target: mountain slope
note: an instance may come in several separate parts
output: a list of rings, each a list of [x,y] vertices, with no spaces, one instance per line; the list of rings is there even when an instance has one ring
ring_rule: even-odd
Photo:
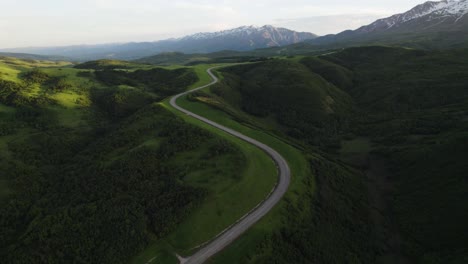
[[[240,65],[222,70],[224,80],[218,85],[213,86],[211,90],[213,94],[226,101],[230,105],[258,118],[274,120],[282,132],[294,138],[304,139],[305,142],[323,145],[323,146],[332,144],[334,131],[340,126],[338,119],[353,112],[353,104],[348,95],[335,86],[329,83],[319,75],[311,71],[309,67],[298,62],[287,60],[272,60],[253,64]]]
[[[362,27],[354,31],[348,30],[335,35],[328,35],[309,42],[313,44],[328,45],[339,44],[337,45],[378,43],[389,44],[405,44],[410,46],[429,47],[433,48],[446,47],[459,47],[468,42],[468,0],[446,0],[438,2],[430,1],[417,6],[407,12],[378,20],[371,24]]]
[[[179,40],[176,47],[187,49],[187,43],[194,43],[196,48],[189,48],[189,51],[205,52],[209,51],[232,50],[250,50],[258,48],[274,47],[292,44],[315,38],[317,36],[311,33],[297,32],[283,28],[278,28],[267,25],[262,27],[256,27],[252,26],[246,27],[242,27],[230,30],[212,33],[201,33],[185,37]]]
[[[81,61],[101,59],[136,59],[164,52],[204,53],[225,50],[246,51],[260,48],[275,47],[298,43],[306,40],[315,38],[317,36],[311,33],[297,32],[283,28],[277,28],[269,25],[261,27],[245,26],[234,29],[211,33],[200,33],[176,39],[171,39],[154,42],[128,43],[120,44],[86,45],[59,47],[33,48],[21,48],[4,50],[10,52],[23,52],[44,55],[57,55],[70,57]]]
[[[174,63],[179,64],[194,64],[204,62],[228,62],[260,60],[267,57],[319,54],[325,50],[339,49],[354,46],[361,46],[392,45],[423,49],[467,48],[468,44],[468,0],[448,0],[437,2],[430,1],[417,6],[407,12],[380,19],[370,24],[353,31],[351,29],[335,35],[328,35],[285,46],[268,48],[239,52],[221,52],[205,54],[164,53],[139,59],[138,62],[162,65]],[[196,35],[195,38],[207,36],[200,36]]]
[[[388,18],[378,20],[370,25],[359,28],[356,32],[361,33],[366,33],[388,31],[407,31],[414,30],[425,31],[452,30],[463,29],[466,24],[466,16],[468,12],[468,1],[466,0],[459,1],[449,0],[438,2],[427,2],[417,6],[405,13],[394,15]]]

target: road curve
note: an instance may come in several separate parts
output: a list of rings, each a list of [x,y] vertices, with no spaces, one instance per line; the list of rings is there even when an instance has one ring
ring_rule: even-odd
[[[242,134],[234,130],[221,125],[187,110],[181,107],[176,104],[177,99],[188,94],[213,85],[218,82],[218,78],[211,72],[216,66],[207,70],[207,72],[213,80],[211,83],[194,89],[177,95],[171,98],[170,105],[181,112],[243,140],[258,147],[270,156],[276,163],[279,175],[279,180],[275,188],[269,196],[260,204],[249,213],[239,220],[232,226],[220,234],[204,246],[197,252],[193,255],[184,259],[180,258],[181,264],[202,264],[217,253],[221,251],[244,233],[264,216],[279,202],[286,192],[289,186],[291,177],[290,169],[285,159],[276,151],[270,147],[256,140]]]

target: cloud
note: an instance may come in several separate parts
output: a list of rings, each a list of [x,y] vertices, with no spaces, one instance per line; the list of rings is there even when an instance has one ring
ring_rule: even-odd
[[[217,17],[215,16],[224,15],[230,15],[228,16],[238,15],[239,13],[236,9],[230,6],[222,5],[221,3],[217,4],[213,4],[203,3],[198,4],[190,2],[184,2],[186,1],[182,2],[176,2],[173,6],[177,9],[181,9],[185,11],[194,12],[203,12],[208,14],[206,15]]]
[[[173,5],[177,8],[184,9],[188,9],[206,11],[213,11],[217,9],[217,6],[212,4],[197,4],[189,2],[177,2]]]
[[[132,3],[134,1],[126,0],[94,0],[90,2],[96,7],[102,9],[131,9],[132,7],[133,6],[137,7],[141,6],[138,4],[132,5]]]
[[[153,1],[149,0],[141,0],[137,1],[131,0],[86,0],[87,6],[91,7],[100,11],[107,12],[131,12],[127,15],[146,13],[151,13],[158,12],[164,9],[165,6],[167,6],[167,1],[163,1],[157,0]]]

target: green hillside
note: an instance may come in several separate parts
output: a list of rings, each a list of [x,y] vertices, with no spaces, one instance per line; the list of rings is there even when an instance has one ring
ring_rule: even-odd
[[[219,69],[220,83],[180,99],[179,105],[268,144],[278,150],[289,161],[293,174],[290,190],[279,206],[231,246],[212,259],[213,263],[464,263],[468,256],[466,196],[468,190],[465,158],[468,154],[468,51],[462,50],[431,51],[377,46],[346,49],[320,56],[282,57]],[[274,164],[261,151],[171,109],[166,102],[169,96],[191,87],[209,82],[205,71],[210,65],[165,68],[117,61],[99,61],[86,63],[73,68],[66,63],[1,58],[0,66],[0,167],[5,168],[0,180],[1,230],[0,256],[8,263],[18,261],[59,263],[65,259],[72,262],[143,263],[155,258],[164,263],[175,263],[174,253],[189,255],[195,247],[217,234],[258,203],[271,189],[275,181]]]
[[[64,64],[3,58],[0,64],[0,163],[2,170],[0,177],[0,238],[0,255],[4,263],[51,263],[76,262],[99,263],[126,263],[148,246],[183,231],[183,222],[200,214],[206,217],[198,221],[217,221],[221,230],[247,211],[270,191],[275,180],[252,178],[271,164],[257,169],[251,162],[270,162],[264,154],[241,148],[228,140],[186,123],[160,104],[161,100],[195,83],[199,79],[192,69],[171,70],[145,67],[129,72],[121,72],[114,70],[86,70],[69,68]],[[203,210],[214,211],[211,206],[221,206],[232,201],[223,196],[224,191],[234,199],[239,195],[246,196],[239,189],[250,191],[245,185],[255,188],[260,198],[251,199],[231,213],[217,212],[215,216],[205,215]],[[208,230],[202,229],[187,239],[197,239],[200,232],[213,236]],[[174,254],[173,249],[152,254]],[[119,75],[122,79],[103,78],[103,76]],[[158,84],[150,87],[150,83]]]
[[[468,91],[466,85],[468,78],[466,71],[468,64],[464,59],[468,54],[467,50],[445,51],[437,51],[433,52],[399,48],[377,47],[350,48],[342,52],[326,56],[325,59],[356,72],[354,81],[357,85],[347,90],[363,107],[369,110],[387,112],[403,112],[411,110],[419,110],[462,102],[468,97]]]
[[[204,64],[227,63],[234,63],[247,62],[260,61],[267,60],[267,57],[277,55],[273,52],[266,52],[259,50],[245,52],[233,51],[228,50],[226,51],[222,51],[210,53],[205,53],[201,54],[199,53],[187,54],[179,52],[171,52],[161,53],[153,56],[141,58],[134,62],[141,63],[145,63],[155,65],[167,66],[174,65],[195,65]]]
[[[302,195],[303,204],[295,205],[302,209],[306,206],[312,208],[310,214],[291,211],[282,217],[287,222],[279,232],[268,238],[254,251],[243,257],[245,263],[286,263],[292,260],[296,263],[393,263],[397,262],[432,263],[463,263],[468,255],[466,235],[468,216],[464,208],[466,192],[466,144],[468,137],[468,74],[467,54],[465,50],[427,51],[375,46],[348,49],[324,56],[276,60],[228,68],[221,71],[222,82],[208,91],[192,96],[191,100],[212,106],[213,111],[222,111],[240,122],[288,139],[315,153],[318,146],[329,160],[310,160],[318,186],[317,194]],[[350,206],[354,209],[342,219],[339,213],[347,210]],[[340,140],[344,147],[338,152]]]
[[[303,64],[290,60],[274,60],[270,61],[233,67],[223,70],[223,82],[211,89],[212,93],[237,108],[259,118],[273,120],[278,123],[282,132],[295,138],[303,140],[309,143],[329,146],[334,144],[337,127],[346,126],[345,118],[352,113],[354,107],[351,98],[345,93],[319,75],[313,72]]]
[[[253,71],[257,67],[265,69],[265,64],[260,63],[253,65],[235,66],[221,70],[223,81],[220,85],[214,86],[187,98],[180,99],[178,103],[187,109],[250,136],[275,148],[286,158],[291,167],[293,176],[290,188],[286,196],[277,208],[229,247],[214,258],[211,263],[297,263],[321,262],[340,263],[352,261],[362,256],[362,260],[371,260],[376,248],[367,239],[372,231],[366,224],[369,220],[364,217],[369,206],[360,173],[319,154],[297,138],[290,138],[284,135],[285,125],[281,125],[274,116],[268,118],[252,115],[242,111],[236,103],[242,103],[238,91],[230,89],[225,83],[236,76],[231,72],[244,71]],[[302,78],[310,78],[308,69],[294,62],[277,61],[280,66],[288,65],[293,73],[300,69],[298,76]],[[327,115],[326,111],[318,107],[321,116]],[[233,104],[226,103],[223,98],[229,99]],[[266,81],[265,77],[251,75]],[[267,88],[265,88],[265,97],[269,96]],[[221,97],[213,93],[221,93]],[[341,241],[337,246],[335,241]],[[351,249],[354,254],[348,254]],[[316,87],[320,90],[324,87]]]
[[[371,137],[376,145],[376,154],[386,158],[388,171],[392,176],[388,183],[396,186],[388,193],[393,198],[389,200],[391,212],[395,214],[395,221],[405,239],[403,249],[404,253],[415,258],[420,264],[429,261],[436,263],[459,263],[467,259],[467,239],[459,235],[467,232],[465,223],[468,218],[463,202],[468,186],[466,182],[466,165],[463,160],[466,155],[466,142],[468,138],[466,116],[468,112],[468,65],[465,59],[468,55],[465,50],[460,50],[437,52],[426,52],[413,50],[373,47],[371,48],[358,48],[331,55],[325,58],[353,70],[355,74],[355,86],[348,90],[367,117],[356,133]]]
[[[187,54],[179,52],[167,52],[137,60],[137,62],[146,63],[150,63],[156,65],[183,65],[193,63],[199,63],[208,62],[212,60],[208,55],[200,54]]]
[[[136,69],[145,67],[145,65],[130,62],[118,60],[99,60],[95,61],[91,61],[82,63],[75,66],[76,69],[82,69],[99,70],[103,70],[124,69]]]
[[[21,60],[48,61],[48,62],[52,61],[57,62],[65,62],[69,60],[68,58],[61,56],[53,56],[41,55],[22,53],[21,53],[0,52],[0,56],[3,57],[10,59],[15,58]]]

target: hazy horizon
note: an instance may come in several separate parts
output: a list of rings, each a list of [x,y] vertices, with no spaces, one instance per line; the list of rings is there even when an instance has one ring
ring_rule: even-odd
[[[341,0],[318,1],[290,0],[286,6],[282,0],[261,0],[253,2],[243,0],[233,1],[229,0],[221,1],[206,0],[202,1],[173,1],[169,3],[157,0],[143,0],[136,4],[129,0],[83,0],[78,3],[70,1],[48,0],[40,2],[29,0],[10,1],[0,0],[5,15],[0,18],[0,29],[3,33],[0,37],[0,49],[32,47],[45,47],[154,41],[183,36],[200,32],[212,32],[249,25],[261,26],[268,25],[287,28],[292,30],[310,32],[320,35],[339,33],[344,30],[356,28],[392,14],[404,12],[425,1],[415,0],[377,1],[359,0],[352,2]]]

